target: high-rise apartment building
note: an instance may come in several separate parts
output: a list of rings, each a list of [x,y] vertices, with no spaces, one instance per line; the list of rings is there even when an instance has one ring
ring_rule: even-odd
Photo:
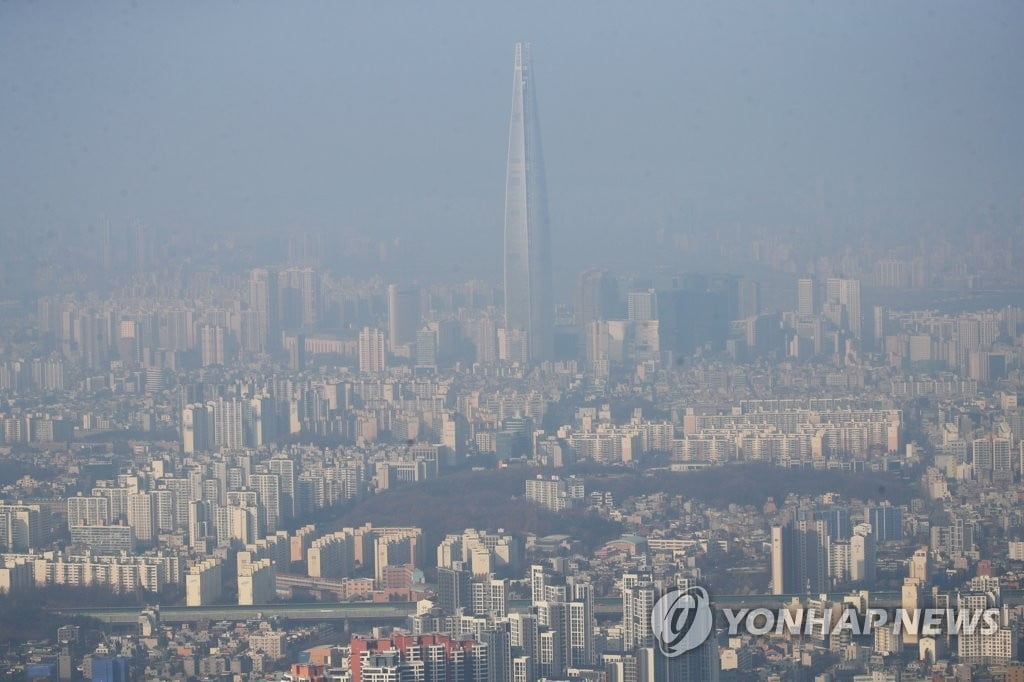
[[[421,680],[425,682],[446,682],[450,680],[462,680],[466,682],[489,682],[487,646],[471,639],[455,640],[442,634],[414,635],[395,634],[390,639],[369,639],[354,637],[351,642],[349,665],[353,682],[374,682],[388,680]]]
[[[226,346],[227,332],[225,328],[221,326],[209,325],[203,325],[200,329],[200,349],[201,363],[203,367],[214,365],[224,365],[226,360]]]
[[[359,371],[366,373],[379,373],[384,371],[386,367],[386,349],[384,332],[376,328],[364,327],[359,334],[358,345]]]
[[[128,524],[132,527],[135,536],[140,543],[147,544],[154,542],[157,538],[157,527],[153,502],[148,492],[129,494],[127,514]]]
[[[92,526],[103,525],[110,522],[110,504],[107,498],[96,496],[85,497],[80,494],[76,496],[67,498],[67,517],[69,526],[77,526],[81,525]]]
[[[815,594],[826,590],[828,586],[828,552],[829,539],[826,522],[822,520],[798,520],[783,526],[774,526],[771,531],[771,558],[772,594],[799,594],[808,593]]]
[[[213,413],[213,422],[214,428],[213,439],[213,447],[218,448],[239,449],[244,446],[243,429],[245,403],[238,398],[219,398],[215,401],[207,404],[207,410]]]
[[[877,561],[876,546],[876,537],[870,524],[860,523],[854,529],[850,541],[851,552],[850,561],[850,580],[870,585],[875,582]]]
[[[276,532],[281,522],[281,489],[278,475],[271,473],[256,473],[249,476],[248,481],[249,488],[256,491],[261,516],[260,525],[266,533]]]
[[[0,500],[0,548],[9,552],[25,552],[42,544],[44,540],[44,513],[39,505],[9,504],[4,504]]]
[[[312,268],[304,267],[293,267],[282,271],[279,276],[280,319],[288,329],[314,329],[319,322],[320,312],[320,274]]]
[[[188,569],[186,576],[186,605],[191,607],[209,605],[214,603],[220,598],[222,591],[223,573],[223,561],[219,558],[208,558],[202,561],[198,562]]]
[[[255,350],[270,353],[276,352],[280,345],[279,310],[280,306],[278,290],[279,278],[278,273],[258,267],[250,272],[249,289],[249,303],[250,309],[257,314],[257,342]]]
[[[213,434],[214,430],[213,415],[206,405],[200,404],[192,404],[186,406],[182,411],[182,449],[184,453],[193,453],[210,451],[213,447]]]

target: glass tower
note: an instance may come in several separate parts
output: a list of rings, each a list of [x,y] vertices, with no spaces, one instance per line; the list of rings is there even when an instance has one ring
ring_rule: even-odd
[[[504,231],[504,280],[506,329],[525,332],[531,363],[551,359],[553,353],[552,319],[553,315],[551,261],[544,177],[529,45],[520,43],[515,48],[512,113],[509,132]]]

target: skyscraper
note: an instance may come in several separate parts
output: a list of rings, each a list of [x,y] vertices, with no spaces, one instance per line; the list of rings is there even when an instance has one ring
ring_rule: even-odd
[[[833,320],[837,325],[846,329],[855,337],[859,339],[861,337],[863,321],[861,309],[860,281],[855,279],[829,278],[826,282],[826,298],[829,304],[839,304],[840,318]]]
[[[817,307],[815,297],[816,284],[814,279],[810,278],[802,278],[798,280],[797,297],[797,311],[799,315],[806,317],[810,317],[815,314]]]
[[[646,321],[658,319],[658,314],[657,297],[656,293],[653,289],[646,291],[630,292],[627,297],[627,316],[629,320],[636,321]]]
[[[578,276],[575,309],[577,325],[583,326],[596,320],[616,319],[618,304],[618,281],[606,270],[593,268],[584,271]]]
[[[416,340],[417,331],[420,327],[421,317],[421,311],[420,290],[415,287],[390,284],[388,288],[388,332],[390,348],[394,351],[397,347],[411,343]]]
[[[518,330],[526,332],[530,362],[549,360],[553,354],[553,314],[551,260],[544,176],[534,89],[530,64],[530,49],[528,44],[517,43],[515,49],[512,109],[508,147],[504,232],[504,264],[505,322],[507,330]]]

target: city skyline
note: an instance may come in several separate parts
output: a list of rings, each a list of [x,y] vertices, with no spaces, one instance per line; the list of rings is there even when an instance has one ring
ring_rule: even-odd
[[[61,263],[66,249],[87,260],[110,222],[116,249],[126,226],[144,223],[154,266],[183,259],[255,266],[288,252],[287,238],[305,233],[323,261],[363,276],[378,272],[435,278],[434,265],[472,277],[500,276],[501,252],[492,246],[501,229],[506,148],[508,49],[527,36],[543,58],[545,153],[553,222],[552,250],[570,274],[590,265],[636,270],[673,263],[723,269],[751,252],[734,246],[756,240],[761,251],[786,248],[809,259],[850,246],[918,252],[920,238],[940,234],[954,243],[981,229],[998,233],[1020,223],[1024,152],[1011,112],[1018,110],[1020,10],[1014,3],[976,12],[965,6],[910,2],[878,12],[866,7],[793,2],[784,8],[652,3],[648,15],[601,0],[591,11],[533,1],[463,13],[456,2],[387,10],[359,2],[341,6],[315,0],[301,13],[268,3],[250,14],[227,6],[181,10],[110,2],[93,8],[50,8],[11,1],[0,8],[0,58],[15,67],[0,73],[0,90],[9,94],[0,138],[2,178],[10,190],[0,197],[3,287],[21,286],[28,262]],[[395,36],[384,50],[374,36],[385,27]],[[354,68],[368,54],[376,55],[372,69]],[[432,36],[460,26],[439,45]],[[182,115],[172,113],[176,102],[191,102]]]
[[[1024,5],[842,5],[794,0],[757,6],[521,0],[511,5],[340,3],[185,5],[110,2],[59,6],[13,0],[0,5],[0,156],[0,682],[171,680],[175,682],[738,682],[817,679],[849,682],[1024,681],[1024,166],[1018,112]],[[986,624],[930,631],[929,614]],[[538,97],[536,66],[527,36],[540,48],[542,97]]]

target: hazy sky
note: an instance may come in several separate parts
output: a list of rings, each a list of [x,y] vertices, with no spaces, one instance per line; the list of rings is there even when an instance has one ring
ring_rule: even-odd
[[[440,270],[464,261],[467,272],[494,274],[500,266],[504,164],[515,41],[533,42],[555,248],[569,267],[627,258],[658,229],[684,231],[721,226],[901,229],[937,222],[970,227],[984,213],[1018,218],[1024,185],[1024,3],[1012,2],[627,3],[628,2],[195,2],[0,2],[0,236],[21,230],[82,229],[106,216],[116,221],[142,220],[154,229],[267,232],[295,227],[394,236]]]

